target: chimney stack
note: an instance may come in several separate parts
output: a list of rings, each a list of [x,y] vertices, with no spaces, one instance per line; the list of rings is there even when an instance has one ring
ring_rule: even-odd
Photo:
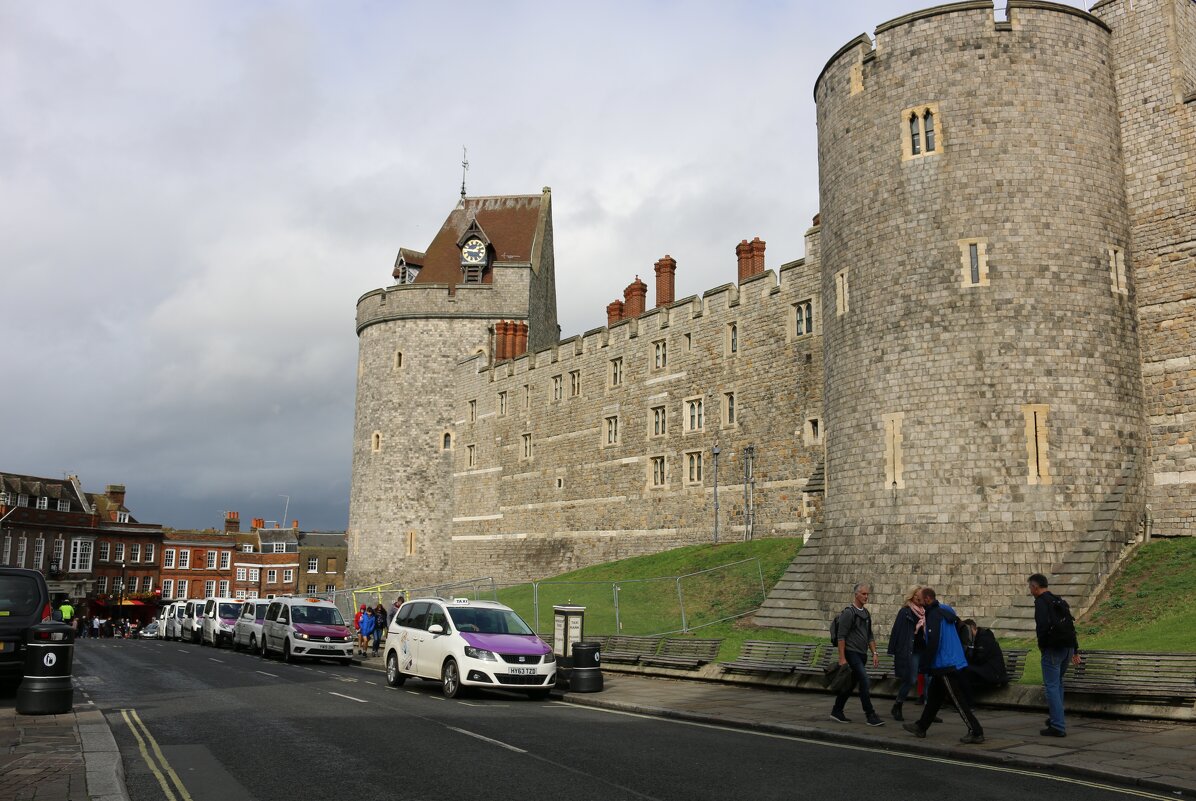
[[[256,531],[264,528],[264,518],[253,518],[251,522],[252,529]]]
[[[625,288],[624,293],[625,302],[624,307],[624,318],[634,318],[643,314],[646,307],[647,286],[637,275],[634,281]]]
[[[515,336],[514,349],[512,354],[512,358],[523,355],[527,352],[528,332],[528,324],[525,322],[512,323],[515,330]]]
[[[105,494],[112,505],[119,507],[124,505],[126,490],[125,485],[110,484],[106,486]]]
[[[761,274],[765,271],[765,247],[766,243],[757,236],[753,238],[750,244],[751,248],[751,275],[755,276]]]
[[[297,531],[299,527],[299,522],[297,519],[293,519],[292,522],[292,528],[296,530]]]
[[[654,266],[656,277],[656,309],[674,303],[675,295],[675,275],[677,263],[671,256],[666,254],[663,258],[657,261]]]
[[[624,302],[621,300],[616,300],[607,305],[606,309],[607,313],[607,325],[610,326],[620,321],[624,315]]]
[[[224,526],[224,531],[227,533],[239,533],[240,531],[239,512],[233,511],[227,511]]]

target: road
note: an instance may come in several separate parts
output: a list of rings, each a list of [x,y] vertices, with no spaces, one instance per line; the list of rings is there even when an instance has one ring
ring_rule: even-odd
[[[381,672],[326,663],[291,665],[229,650],[157,641],[83,640],[76,644],[75,673],[86,697],[105,713],[121,750],[132,801],[295,801],[299,799],[368,799],[565,798],[575,801],[742,799],[902,799],[920,797],[1006,800],[1050,794],[1052,801],[1122,799],[1150,795],[918,757],[611,712],[493,692],[450,701],[440,695],[438,685],[411,680],[401,689],[387,687]]]

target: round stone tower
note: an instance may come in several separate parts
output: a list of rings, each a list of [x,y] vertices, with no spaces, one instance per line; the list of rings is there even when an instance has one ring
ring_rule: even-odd
[[[880,620],[891,617],[908,585],[930,584],[962,613],[1002,627],[1001,635],[1025,629],[1024,579],[1034,571],[1067,578],[1063,594],[1089,594],[1137,530],[1143,514],[1145,435],[1127,215],[1109,30],[1100,20],[1070,6],[1010,0],[1008,19],[996,19],[989,1],[940,6],[893,20],[839,50],[816,81],[822,229],[822,280],[825,362],[826,472],[825,532],[817,544],[813,617],[823,619],[849,601],[852,582],[871,581]]]

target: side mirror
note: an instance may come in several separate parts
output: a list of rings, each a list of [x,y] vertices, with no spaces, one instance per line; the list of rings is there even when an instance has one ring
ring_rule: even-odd
[[[432,624],[428,629],[428,633],[435,635],[439,635],[444,633],[444,628],[439,624]]]

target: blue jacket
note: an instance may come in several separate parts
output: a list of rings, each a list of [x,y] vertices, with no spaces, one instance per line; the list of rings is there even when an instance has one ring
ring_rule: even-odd
[[[929,672],[947,672],[953,669],[961,670],[968,665],[963,647],[955,627],[958,617],[950,606],[935,601],[926,611],[925,625],[927,641],[926,653],[929,657]]]
[[[360,634],[364,636],[372,635],[375,627],[375,620],[371,611],[367,609],[365,613],[362,616],[360,624]]]

